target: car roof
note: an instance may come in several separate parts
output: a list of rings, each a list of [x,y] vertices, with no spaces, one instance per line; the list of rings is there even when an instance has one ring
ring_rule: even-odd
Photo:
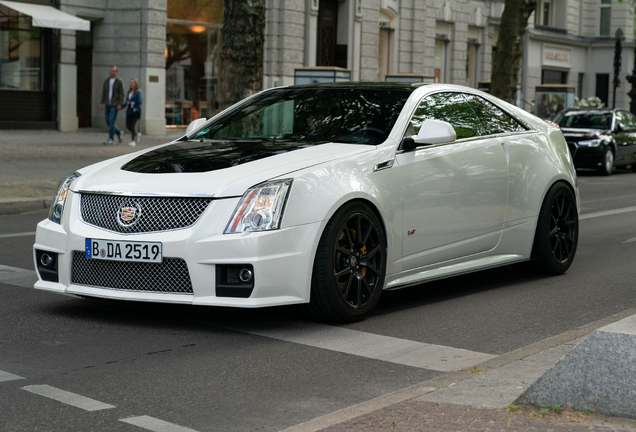
[[[423,83],[388,82],[327,82],[323,83],[314,83],[289,86],[286,88],[333,88],[356,89],[368,88],[387,89],[406,89],[413,90],[418,87],[427,84]]]
[[[566,108],[568,109],[562,111],[562,113],[566,114],[567,113],[613,113],[619,111],[627,111],[625,110],[620,109],[600,108]]]

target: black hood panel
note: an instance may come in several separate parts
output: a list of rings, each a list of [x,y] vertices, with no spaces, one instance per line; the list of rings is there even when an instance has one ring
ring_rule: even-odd
[[[252,141],[227,141],[201,142],[180,142],[160,148],[137,157],[122,166],[122,170],[139,173],[198,173],[214,171],[239,165],[276,155],[304,148],[310,147],[324,143],[324,141],[311,143],[305,142],[274,142],[258,140]]]
[[[576,142],[584,140],[589,140],[602,137],[610,134],[609,131],[599,130],[590,130],[562,129],[562,132],[567,141]]]

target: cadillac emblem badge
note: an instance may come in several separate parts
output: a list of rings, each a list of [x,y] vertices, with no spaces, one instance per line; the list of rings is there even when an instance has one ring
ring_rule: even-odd
[[[117,220],[119,224],[123,227],[129,227],[135,224],[138,220],[140,216],[141,212],[140,206],[135,203],[128,203],[121,206],[118,213]]]

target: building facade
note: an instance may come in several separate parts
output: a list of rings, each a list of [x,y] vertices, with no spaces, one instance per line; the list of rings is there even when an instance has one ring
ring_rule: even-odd
[[[615,0],[540,0],[535,13],[531,18],[526,38],[522,70],[520,107],[532,111],[531,106],[535,97],[535,89],[543,84],[552,85],[564,85],[570,87],[578,98],[598,97],[606,106],[629,109],[630,99],[627,95],[632,86],[625,80],[626,75],[631,75],[636,67],[634,63],[634,4],[629,2],[621,3]],[[617,31],[623,34],[622,47],[622,63],[616,95],[614,100],[614,57]]]
[[[219,56],[222,39],[222,0],[25,0],[15,3],[0,0],[0,127],[54,127],[63,131],[106,126],[99,106],[102,86],[111,65],[117,65],[126,87],[130,78],[138,78],[145,98],[140,125],[143,134],[164,134],[167,128],[182,127],[198,117],[210,117],[217,111],[216,94],[221,82]],[[263,73],[263,88],[294,84],[301,71],[337,71],[351,81],[406,80],[434,81],[488,88],[504,2],[499,0],[267,0]],[[632,72],[634,56],[634,4],[615,0],[541,0],[528,25],[517,104],[529,111],[535,111],[536,90],[543,85],[561,85],[580,98],[599,96],[607,105],[628,108],[626,75]],[[47,6],[89,23],[85,30],[40,27],[35,14],[17,12],[15,4]],[[613,98],[613,61],[616,30],[620,29],[624,35],[620,86]],[[125,115],[117,119],[123,124]]]

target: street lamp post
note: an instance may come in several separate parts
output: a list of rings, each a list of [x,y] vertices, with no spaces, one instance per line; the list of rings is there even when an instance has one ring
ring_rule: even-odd
[[[631,75],[626,75],[626,79],[631,85],[631,89],[628,93],[631,99],[630,106],[630,112],[636,115],[636,46],[634,52],[634,68]]]
[[[619,77],[621,66],[622,45],[621,41],[623,37],[623,32],[620,28],[616,30],[615,37],[616,41],[615,44],[614,67],[613,91],[612,108],[614,109],[616,105],[616,88],[620,85],[620,81]]]

